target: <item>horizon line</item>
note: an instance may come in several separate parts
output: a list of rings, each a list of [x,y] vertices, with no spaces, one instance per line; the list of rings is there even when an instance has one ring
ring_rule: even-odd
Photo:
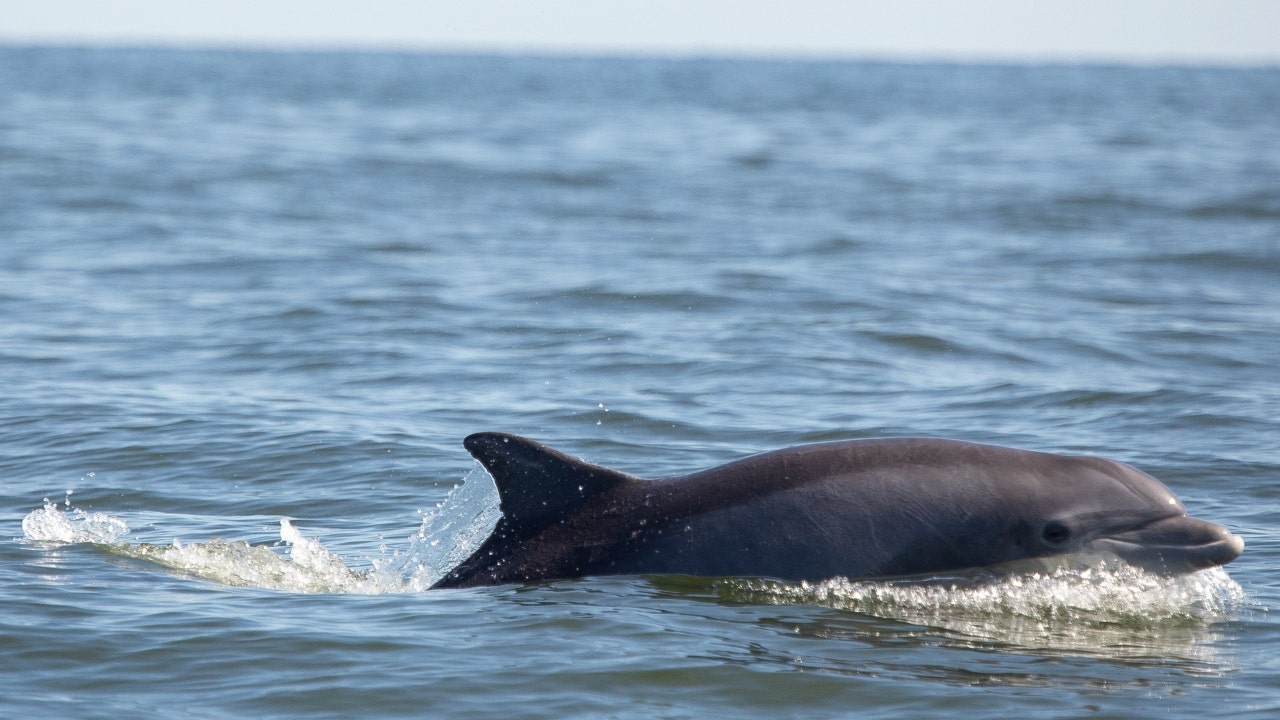
[[[454,43],[340,39],[238,38],[206,37],[160,38],[146,36],[97,38],[53,36],[0,37],[0,48],[54,49],[267,52],[314,54],[339,53],[451,55],[597,59],[713,60],[825,62],[876,62],[914,64],[999,65],[1066,65],[1262,69],[1280,67],[1280,55],[1147,54],[993,51],[866,49],[853,51],[788,47],[758,48],[713,46],[693,47],[654,44],[641,46],[541,43]]]

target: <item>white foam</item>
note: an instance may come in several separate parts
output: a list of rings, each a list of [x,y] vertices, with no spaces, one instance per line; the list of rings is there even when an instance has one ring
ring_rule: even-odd
[[[838,578],[818,583],[793,584],[773,581],[725,580],[720,590],[735,599],[760,603],[820,605],[940,629],[961,640],[1062,652],[1100,654],[1112,657],[1156,655],[1207,661],[1210,644],[1202,642],[1210,622],[1245,607],[1249,596],[1221,567],[1179,576],[1156,575],[1120,562],[1091,567],[1065,566],[1042,572],[998,574],[984,573],[944,580],[852,581]]]
[[[371,570],[357,570],[350,567],[338,556],[325,548],[319,541],[305,536],[285,518],[281,523],[281,538],[288,546],[288,554],[281,554],[275,547],[218,539],[187,544],[177,540],[168,545],[118,543],[108,548],[115,554],[148,561],[190,576],[232,586],[257,588],[299,593],[378,594],[405,592],[412,590],[403,580]]]

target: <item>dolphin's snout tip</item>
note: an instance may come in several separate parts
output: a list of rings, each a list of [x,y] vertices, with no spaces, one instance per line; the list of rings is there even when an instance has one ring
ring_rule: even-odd
[[[1214,561],[1213,565],[1223,565],[1235,560],[1243,553],[1245,542],[1242,537],[1233,533],[1225,527],[1212,523],[1204,522],[1209,536],[1202,546],[1209,550],[1207,554]]]
[[[1227,542],[1230,549],[1234,554],[1232,558],[1233,560],[1242,554],[1245,546],[1245,541],[1241,536],[1232,534],[1227,530]]]

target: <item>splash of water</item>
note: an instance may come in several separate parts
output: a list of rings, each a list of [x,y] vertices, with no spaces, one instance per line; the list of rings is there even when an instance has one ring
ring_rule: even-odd
[[[307,537],[288,518],[280,520],[280,540],[288,553],[280,553],[281,547],[218,539],[192,543],[175,540],[170,544],[131,543],[120,539],[130,532],[125,520],[101,512],[87,512],[71,507],[69,496],[62,507],[46,500],[43,507],[28,514],[21,525],[28,541],[63,544],[89,543],[115,555],[142,560],[191,576],[227,585],[309,593],[386,594],[426,590],[469,555],[487,538],[500,517],[496,489],[488,475],[477,466],[432,513],[426,514],[416,534],[409,538],[408,548],[371,561],[372,569],[357,570],[314,538]]]
[[[375,562],[378,571],[406,578],[409,586],[416,591],[428,589],[469,556],[487,539],[501,517],[496,486],[487,472],[477,464],[464,479],[433,512],[425,515],[417,533],[411,538],[409,548],[387,560]]]
[[[72,492],[68,490],[63,509],[45,497],[43,507],[28,514],[21,523],[25,537],[33,541],[64,544],[83,543],[94,543],[105,544],[112,543],[129,532],[128,524],[122,519],[99,512],[92,513],[71,507],[70,498]]]

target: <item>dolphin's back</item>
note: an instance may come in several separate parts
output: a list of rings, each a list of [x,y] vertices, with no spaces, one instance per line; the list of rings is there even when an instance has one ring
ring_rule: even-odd
[[[795,579],[901,574],[951,567],[964,560],[934,551],[925,563],[913,549],[922,523],[939,523],[937,492],[955,493],[955,486],[941,475],[967,471],[979,478],[984,455],[1006,449],[948,440],[920,439],[860,440],[813,444],[764,453],[686,476],[648,480],[578,460],[525,438],[499,433],[480,433],[466,438],[465,445],[490,473],[498,489],[503,517],[487,543],[437,584],[444,587],[606,574],[685,574],[711,576],[761,576]],[[918,507],[930,504],[930,517],[924,517]]]
[[[667,509],[667,514],[632,552],[622,553],[611,561],[610,571],[628,574],[660,572],[715,576],[763,576],[791,580],[818,580],[835,576],[862,577],[914,574],[985,564],[992,555],[986,533],[971,530],[1012,523],[1001,510],[1000,498],[992,492],[992,463],[1007,463],[1015,451],[959,441],[925,438],[898,438],[817,443],[760,454],[691,475],[648,483],[642,492],[648,504]],[[1033,461],[1024,472],[1029,482],[1037,482]]]

